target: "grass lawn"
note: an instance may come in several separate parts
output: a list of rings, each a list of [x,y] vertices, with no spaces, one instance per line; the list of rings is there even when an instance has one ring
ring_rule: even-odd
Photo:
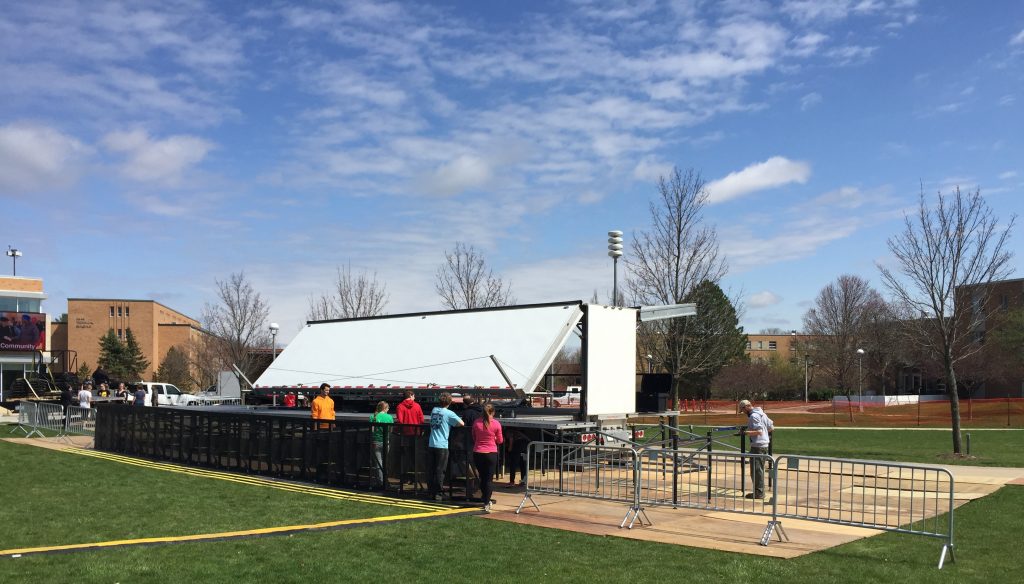
[[[629,540],[585,535],[466,516],[241,540],[132,547],[0,559],[0,582],[375,582],[383,581],[502,582],[619,582],[675,580],[689,575],[701,582],[777,581],[789,584],[833,582],[989,582],[1010,579],[1017,571],[1024,487],[1010,485],[991,495],[967,504],[956,511],[957,563],[950,563],[940,572],[935,567],[941,546],[940,540],[897,534],[883,534],[793,560],[781,560]],[[198,533],[400,513],[393,508],[342,501],[151,470],[0,441],[0,489],[7,494],[6,526],[0,547],[59,544],[171,534]],[[844,435],[865,436],[876,433],[847,431]],[[88,504],[78,503],[85,492]]]
[[[0,441],[0,493],[4,493],[9,521],[3,535],[0,550],[28,546],[42,546],[161,536],[182,535],[322,522],[329,520],[394,515],[409,512],[389,506],[345,501],[153,470],[25,445]]]

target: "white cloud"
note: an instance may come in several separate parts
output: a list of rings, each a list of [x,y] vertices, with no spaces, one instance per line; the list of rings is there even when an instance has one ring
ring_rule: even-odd
[[[826,52],[827,56],[832,59],[839,65],[843,66],[848,65],[861,64],[869,60],[878,47],[874,46],[865,46],[847,45],[849,46],[836,47]]]
[[[795,182],[802,184],[806,183],[812,170],[807,162],[793,161],[783,157],[775,156],[765,161],[751,165],[739,171],[731,173],[723,178],[708,183],[707,187],[710,203],[719,203],[758,191],[778,187]]]
[[[778,304],[782,301],[781,297],[774,293],[766,290],[752,295],[748,298],[747,305],[751,308],[762,308]]]
[[[1023,29],[1013,37],[1010,42],[1010,45],[1024,45],[1024,29]]]
[[[446,196],[455,195],[467,190],[483,186],[491,180],[493,172],[489,163],[480,157],[473,155],[463,154],[437,169],[428,182],[427,189],[431,192]]]
[[[0,189],[18,192],[33,192],[66,187],[74,182],[79,172],[78,166],[89,150],[76,139],[47,126],[24,123],[16,123],[0,127]]]
[[[805,111],[821,103],[822,99],[822,95],[816,92],[812,92],[805,95],[801,97],[800,102],[802,111]]]
[[[1008,180],[1014,178],[1018,175],[1017,171],[1007,171],[998,175],[999,179],[1004,180]]]
[[[667,176],[672,170],[673,166],[671,163],[647,157],[638,162],[633,171],[634,178],[641,180],[654,182],[663,176]]]
[[[122,175],[133,180],[144,182],[177,183],[186,170],[202,161],[206,155],[214,146],[211,142],[195,136],[187,135],[176,135],[160,140],[152,139],[143,129],[124,132],[112,132],[103,137],[102,143],[109,151],[124,154],[126,158],[120,169]]]
[[[824,34],[816,32],[812,32],[794,39],[792,52],[795,56],[806,57],[816,53],[829,37]]]

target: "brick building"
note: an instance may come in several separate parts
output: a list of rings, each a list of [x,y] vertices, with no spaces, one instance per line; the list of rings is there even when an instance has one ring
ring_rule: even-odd
[[[11,276],[12,277],[0,277],[0,319],[0,361],[0,402],[6,391],[10,389],[15,380],[32,371],[41,359],[41,352],[48,350],[51,340],[50,321],[41,308],[42,303],[46,298],[42,279]]]
[[[153,300],[105,299],[68,298],[67,322],[53,324],[53,344],[55,349],[65,349],[75,352],[78,365],[86,364],[95,371],[99,361],[100,339],[112,329],[120,340],[126,339],[127,329],[131,330],[150,365],[144,376],[148,379],[152,379],[169,349],[176,346],[187,352],[193,341],[206,334],[201,328],[199,321]]]

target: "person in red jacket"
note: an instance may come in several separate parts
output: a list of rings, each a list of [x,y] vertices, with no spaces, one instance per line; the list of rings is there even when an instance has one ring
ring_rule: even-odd
[[[415,483],[417,460],[423,461],[423,456],[417,457],[417,452],[423,447],[418,443],[424,418],[422,408],[415,400],[415,394],[410,388],[404,392],[405,397],[403,401],[399,403],[396,409],[398,425],[401,425],[399,442],[400,452],[398,458],[400,466],[400,474],[403,484],[406,482]],[[407,474],[411,474],[411,478],[407,480]]]

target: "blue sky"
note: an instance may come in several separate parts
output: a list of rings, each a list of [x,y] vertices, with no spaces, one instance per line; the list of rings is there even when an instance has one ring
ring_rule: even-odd
[[[616,2],[312,2],[300,4],[180,1],[108,2],[7,2],[0,18],[0,196],[8,218],[5,243],[23,250],[18,274],[44,277],[52,315],[65,311],[67,297],[153,298],[198,318],[218,279],[243,269],[266,299],[286,341],[301,327],[309,296],[328,289],[338,264],[374,271],[389,286],[389,313],[439,309],[432,281],[445,251],[460,240],[478,247],[523,303],[610,296],[612,263],[605,253],[607,229],[625,230],[627,256],[634,231],[646,228],[655,179],[673,166],[698,169],[709,182],[708,221],[715,224],[731,269],[723,284],[747,306],[742,321],[750,333],[769,327],[796,329],[819,288],[843,273],[859,274],[880,285],[875,263],[891,261],[885,246],[920,193],[978,188],[1004,219],[1024,209],[1024,3],[1014,1],[838,0]]]

